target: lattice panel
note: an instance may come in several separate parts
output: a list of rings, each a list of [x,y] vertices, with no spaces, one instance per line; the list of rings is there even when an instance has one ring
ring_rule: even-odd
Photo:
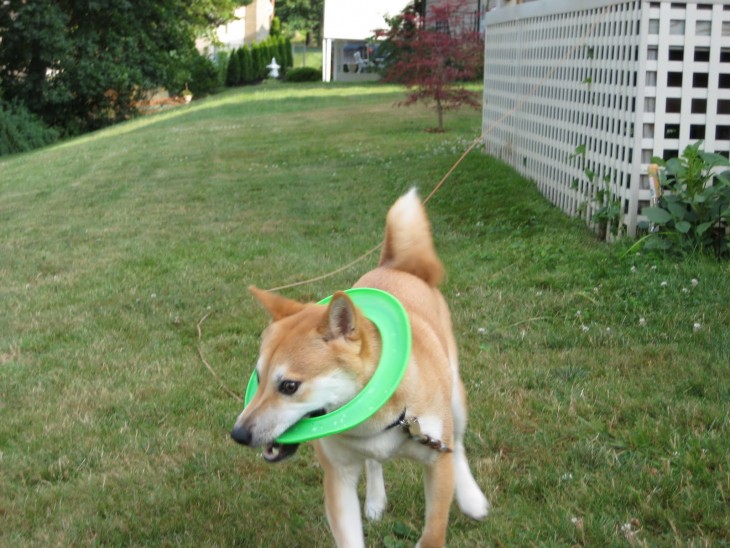
[[[545,196],[571,216],[581,216],[590,223],[605,193],[619,201],[624,229],[634,235],[639,210],[650,197],[646,168],[652,157],[675,155],[689,143],[704,138],[707,149],[727,154],[730,149],[729,120],[730,110],[730,7],[722,2],[708,3],[585,0],[577,10],[574,3],[562,2],[545,2],[494,11],[486,17],[484,110],[483,119],[486,151],[502,158],[535,182]]]

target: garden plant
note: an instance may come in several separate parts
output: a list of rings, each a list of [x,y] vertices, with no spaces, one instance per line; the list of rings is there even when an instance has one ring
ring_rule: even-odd
[[[710,153],[702,151],[702,141],[687,146],[680,157],[670,159],[666,162],[659,158],[652,159],[663,168],[659,173],[663,191],[656,205],[644,208],[641,213],[649,219],[641,226],[651,232],[643,239],[645,248],[682,253],[702,251],[713,253],[718,259],[730,257],[730,235],[728,223],[730,216],[730,168],[730,159],[717,153]]]

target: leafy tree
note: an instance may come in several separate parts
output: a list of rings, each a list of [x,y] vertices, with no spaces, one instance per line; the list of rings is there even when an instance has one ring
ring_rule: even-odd
[[[300,32],[306,35],[306,46],[316,45],[320,43],[322,37],[324,6],[324,0],[278,0],[276,4],[276,12],[281,21],[282,28],[290,35]]]
[[[142,90],[163,86],[175,92],[180,91],[191,76],[191,68],[196,58],[193,40],[207,29],[226,20],[240,0],[35,0],[2,0],[0,6],[0,78],[3,82],[5,100],[20,102],[50,125],[68,134],[91,130],[126,118],[134,111],[133,103]]]
[[[386,57],[385,80],[405,85],[408,91],[403,105],[410,105],[420,101],[434,105],[438,121],[437,131],[443,131],[443,111],[467,105],[478,109],[481,105],[478,93],[467,90],[464,86],[464,82],[475,79],[481,72],[483,64],[483,40],[480,34],[469,22],[473,12],[468,9],[464,0],[449,0],[430,7],[426,18],[418,6],[410,5],[399,15],[387,21],[391,28],[378,34],[385,39],[383,46]]]
[[[269,37],[277,37],[281,36],[281,21],[279,17],[275,16],[272,19],[269,32]]]

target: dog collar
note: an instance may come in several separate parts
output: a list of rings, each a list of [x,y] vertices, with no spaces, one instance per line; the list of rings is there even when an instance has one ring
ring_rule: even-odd
[[[354,288],[345,291],[352,301],[377,328],[381,336],[382,346],[380,361],[373,375],[364,388],[350,401],[337,409],[318,417],[302,418],[276,439],[278,444],[296,444],[344,432],[364,422],[377,412],[392,396],[404,376],[410,356],[411,344],[411,326],[404,308],[394,296],[384,291],[372,288]],[[254,370],[250,378],[245,395],[245,406],[251,402],[258,387],[258,381]],[[332,295],[317,304],[329,304]]]

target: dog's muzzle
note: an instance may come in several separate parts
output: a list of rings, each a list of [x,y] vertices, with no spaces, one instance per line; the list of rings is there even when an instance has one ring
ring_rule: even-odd
[[[264,449],[263,456],[266,461],[270,463],[279,462],[295,454],[298,448],[299,444],[279,444],[274,442],[267,445]],[[252,435],[250,429],[240,426],[236,426],[231,432],[231,436],[233,440],[242,445],[249,446],[252,441]]]
[[[281,444],[273,442],[266,445],[263,454],[264,459],[270,463],[280,462],[295,454],[300,444]],[[231,433],[232,439],[238,443],[245,446],[250,446],[253,437],[250,429],[244,426],[235,425]],[[305,417],[316,417],[326,414],[326,409],[318,409],[305,415]]]

